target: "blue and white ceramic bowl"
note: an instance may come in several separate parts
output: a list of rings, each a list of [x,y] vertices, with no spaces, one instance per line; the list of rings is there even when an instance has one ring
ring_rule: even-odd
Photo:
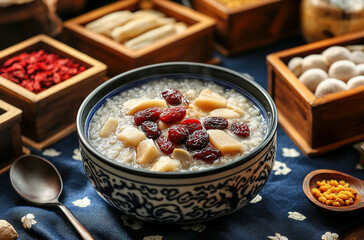
[[[77,128],[83,165],[86,174],[96,191],[110,204],[124,213],[145,221],[165,223],[192,223],[210,220],[233,212],[243,207],[260,192],[270,176],[275,158],[276,153],[277,113],[274,103],[268,94],[261,86],[238,73],[221,67],[196,63],[175,62],[158,64],[143,67],[123,73],[107,81],[94,90],[84,101],[79,110],[77,118]],[[255,103],[267,121],[268,130],[262,143],[254,150],[233,162],[210,169],[193,172],[155,172],[139,169],[124,165],[107,158],[95,150],[91,145],[88,139],[88,129],[90,121],[95,112],[106,99],[124,90],[138,81],[146,82],[161,77],[176,78],[196,78],[206,81],[212,80],[228,88],[235,88]]]

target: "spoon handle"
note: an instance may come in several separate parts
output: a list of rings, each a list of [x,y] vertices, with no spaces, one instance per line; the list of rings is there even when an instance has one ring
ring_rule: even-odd
[[[91,235],[84,227],[74,216],[68,209],[68,208],[61,203],[57,203],[57,205],[63,212],[71,223],[75,228],[82,238],[86,240],[94,240],[94,239]]]

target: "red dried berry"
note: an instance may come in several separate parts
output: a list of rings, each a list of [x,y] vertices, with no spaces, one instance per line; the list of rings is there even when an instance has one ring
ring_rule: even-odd
[[[218,129],[223,130],[221,129],[226,129],[228,125],[228,123],[226,119],[222,117],[206,117],[204,121],[204,127],[207,129]]]
[[[187,139],[189,133],[188,129],[185,125],[179,124],[180,125],[175,125],[171,126],[171,127],[168,132],[168,138],[174,143],[179,144],[184,143]]]
[[[0,73],[3,77],[6,72],[6,78],[22,86],[35,93],[38,93],[67,79],[85,70],[86,68],[70,59],[65,58],[61,59],[58,55],[45,52],[44,49],[30,53],[23,53],[6,60],[0,67]],[[62,69],[61,62],[67,62],[67,68]],[[59,74],[58,78],[53,79],[53,74]]]
[[[190,134],[192,134],[194,131],[203,129],[202,125],[200,121],[196,119],[189,118],[184,120],[180,123],[184,125],[188,128]]]
[[[230,127],[231,132],[232,132],[238,136],[246,138],[250,136],[250,130],[248,126],[248,125],[243,122],[240,122],[236,123],[232,123]]]
[[[167,102],[168,104],[173,105],[180,105],[182,103],[183,97],[183,96],[178,90],[174,89],[168,89],[162,92],[163,99],[164,98]]]
[[[145,131],[146,136],[149,138],[156,139],[161,135],[161,131],[159,130],[158,126],[155,122],[149,121],[145,121],[141,124],[141,128],[144,133]]]
[[[138,126],[142,124],[145,121],[150,121],[154,122],[154,121],[158,120],[161,113],[161,109],[156,107],[152,107],[154,108],[149,108],[135,113],[134,116],[134,124]]]
[[[159,117],[160,120],[165,123],[168,124],[174,123],[179,121],[183,119],[186,114],[186,109],[185,109],[182,107],[176,107],[172,108],[168,108],[162,111]]]
[[[173,151],[175,148],[175,147],[171,141],[167,138],[165,136],[161,135],[156,141],[157,144],[160,150],[165,154],[170,155]]]
[[[186,147],[192,150],[195,150],[202,149],[208,145],[209,141],[209,137],[208,133],[204,130],[197,130],[192,133],[192,134],[188,136],[186,143]]]
[[[193,153],[193,157],[196,159],[201,160],[207,163],[211,163],[222,156],[221,152],[217,149],[214,147],[210,145],[209,145],[201,150],[198,150]]]

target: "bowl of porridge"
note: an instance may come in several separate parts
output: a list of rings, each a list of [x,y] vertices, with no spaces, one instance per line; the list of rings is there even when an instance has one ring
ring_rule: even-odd
[[[238,73],[222,67],[205,64],[184,62],[172,62],[146,66],[123,73],[109,80],[94,90],[84,101],[79,110],[77,118],[77,130],[84,170],[92,185],[104,200],[124,213],[144,221],[164,223],[194,223],[214,219],[233,212],[248,204],[261,190],[269,178],[275,158],[276,151],[277,113],[274,103],[266,91],[256,83]]]

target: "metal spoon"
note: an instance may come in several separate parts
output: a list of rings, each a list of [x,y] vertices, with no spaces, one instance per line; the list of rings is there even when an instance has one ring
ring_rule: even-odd
[[[355,210],[360,209],[364,209],[364,181],[347,174],[338,171],[326,169],[320,169],[311,172],[307,174],[303,182],[303,190],[307,198],[314,204],[320,208],[325,210],[337,212],[346,212]],[[349,183],[350,187],[354,189],[357,193],[356,199],[355,199],[354,203],[348,206],[331,206],[324,204],[320,202],[313,196],[312,191],[317,185],[317,181],[328,180],[332,179],[337,180],[343,180],[348,183]]]
[[[15,160],[10,169],[10,177],[11,183],[16,192],[25,200],[35,205],[56,206],[60,208],[84,240],[85,239],[94,239],[90,234],[79,222],[73,215],[58,199],[63,189],[63,183],[60,174],[53,164],[41,157],[29,154],[28,155],[24,155]]]

